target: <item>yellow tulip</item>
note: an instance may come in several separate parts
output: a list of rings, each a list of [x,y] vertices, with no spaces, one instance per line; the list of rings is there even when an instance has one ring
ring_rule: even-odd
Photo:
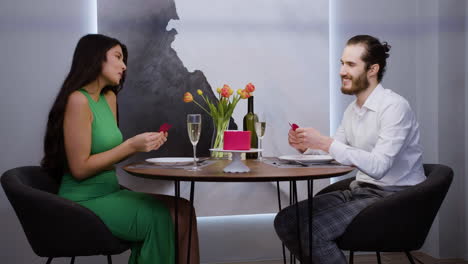
[[[242,90],[240,95],[241,99],[246,99],[250,97],[250,95],[247,91],[243,90]]]
[[[198,95],[202,95],[203,94],[202,90],[198,89],[197,91]]]

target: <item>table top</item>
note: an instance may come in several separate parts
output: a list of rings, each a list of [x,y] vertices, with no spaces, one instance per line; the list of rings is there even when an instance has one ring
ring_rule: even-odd
[[[142,167],[134,166],[144,162],[138,162],[129,164],[123,167],[124,170],[136,176],[153,179],[166,180],[217,182],[265,182],[277,181],[308,180],[329,178],[346,174],[354,170],[354,167],[348,166],[319,166],[291,168],[278,168],[257,160],[248,160],[242,161],[250,168],[250,172],[242,173],[226,173],[222,170],[232,161],[228,160],[219,160],[206,166],[202,167],[200,171],[190,171],[182,169],[172,169],[152,167]]]

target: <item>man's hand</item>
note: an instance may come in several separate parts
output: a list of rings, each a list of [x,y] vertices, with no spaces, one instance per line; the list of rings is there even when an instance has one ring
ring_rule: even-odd
[[[329,137],[323,135],[317,130],[313,128],[300,128],[296,129],[293,141],[292,141],[294,145],[291,144],[291,146],[298,146],[302,149],[308,149],[306,148],[315,149],[319,149],[328,152],[333,139]]]
[[[298,133],[295,131],[291,129],[290,128],[288,135],[288,141],[289,145],[296,149],[300,152],[302,153],[306,151],[307,149],[307,147],[303,146],[302,145],[299,138],[297,136]]]

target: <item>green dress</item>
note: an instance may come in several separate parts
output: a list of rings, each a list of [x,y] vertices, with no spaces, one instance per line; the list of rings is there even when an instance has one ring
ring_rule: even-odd
[[[164,204],[148,194],[134,192],[126,190],[121,190],[117,180],[115,170],[107,170],[81,181],[76,180],[69,172],[63,176],[59,191],[59,196],[76,202],[92,211],[99,216],[114,235],[121,239],[132,242],[129,264],[160,264],[175,263],[173,223],[168,209]],[[89,106],[93,113],[91,154],[95,154],[109,150],[122,143],[122,136],[112,112],[103,94],[101,94],[98,101],[94,101],[84,89],[79,90],[87,97]]]

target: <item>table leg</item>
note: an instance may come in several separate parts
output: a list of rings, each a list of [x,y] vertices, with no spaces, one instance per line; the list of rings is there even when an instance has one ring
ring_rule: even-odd
[[[289,183],[289,204],[290,206],[294,204],[293,186],[292,181],[291,180]],[[290,250],[290,264],[294,264],[296,263],[296,259],[293,253]]]
[[[175,201],[175,263],[178,264],[179,262],[179,243],[178,221],[178,201],[180,197],[180,181],[176,180],[174,182],[175,193],[174,197]]]
[[[192,223],[193,213],[194,209],[192,210],[194,202],[194,181],[191,181],[190,196],[190,208],[189,229],[188,242],[188,246],[187,251],[188,249],[187,256],[187,264],[191,263],[190,262],[191,244],[192,227]]]
[[[297,225],[297,231],[299,246],[299,257],[301,260],[304,259],[304,255],[302,251],[302,243],[300,237],[301,237],[300,228],[300,221],[298,196],[297,191],[297,185],[296,181],[293,181],[293,194],[295,202],[296,213]]]
[[[292,185],[292,181],[289,181],[289,206],[293,205],[293,198]],[[290,250],[289,252],[289,263],[291,264],[296,263],[296,258]]]
[[[277,181],[277,191],[278,201],[279,211],[281,211],[282,210],[281,203],[280,190],[279,185],[279,181]],[[282,243],[282,248],[283,260],[283,264],[287,264],[286,263],[285,246],[283,242]]]
[[[309,263],[311,264],[313,263],[312,256],[313,239],[312,234],[312,230],[313,224],[312,226],[313,208],[313,180],[308,180],[307,184],[308,186],[308,203],[309,219],[308,223],[309,231]]]

